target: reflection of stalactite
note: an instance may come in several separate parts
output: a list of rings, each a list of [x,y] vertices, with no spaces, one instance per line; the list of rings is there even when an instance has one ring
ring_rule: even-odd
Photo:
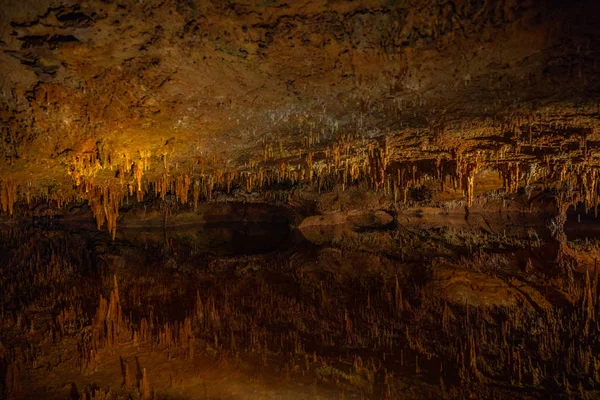
[[[13,361],[8,364],[5,372],[3,394],[5,394],[7,399],[14,399],[19,398],[22,391],[21,380],[21,367],[17,361]]]
[[[152,394],[148,380],[146,369],[147,368],[143,368],[143,371],[142,376],[139,383],[140,399],[143,400],[148,400],[152,398]]]
[[[123,323],[122,313],[119,296],[118,286],[116,276],[113,276],[113,289],[110,294],[108,302],[104,297],[100,296],[99,304],[92,322],[93,328],[105,334],[108,340],[108,344],[110,345],[118,343],[118,339],[121,327]]]

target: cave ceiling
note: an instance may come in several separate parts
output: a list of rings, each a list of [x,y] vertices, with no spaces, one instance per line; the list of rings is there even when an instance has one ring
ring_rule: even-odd
[[[321,188],[362,183],[404,202],[407,189],[430,179],[452,188],[438,192],[438,199],[461,201],[469,207],[480,191],[503,189],[509,193],[524,185],[570,183],[577,191],[578,201],[597,201],[596,172],[600,161],[599,111],[600,7],[593,1],[436,1],[432,0],[198,1],[87,1],[5,0],[0,13],[0,133],[0,174],[3,211],[7,214],[34,201],[46,201],[59,206],[70,201],[88,201],[112,230],[123,197],[143,199],[145,195],[174,196],[183,204],[212,199],[215,195],[260,196],[270,190],[310,185]]]

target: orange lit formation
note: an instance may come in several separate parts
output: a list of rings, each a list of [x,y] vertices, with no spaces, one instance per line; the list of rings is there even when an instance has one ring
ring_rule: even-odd
[[[281,399],[577,399],[600,398],[600,251],[598,211],[600,192],[600,0],[515,0],[155,0],[131,1],[3,0],[0,15],[0,399],[94,400]]]
[[[212,201],[216,191],[235,197],[234,188],[247,193],[279,192],[281,187],[306,186],[313,187],[320,192],[366,184],[371,189],[385,194],[394,202],[407,203],[409,190],[427,185],[442,193],[447,192],[450,199],[460,200],[455,191],[460,190],[466,206],[470,207],[475,200],[478,175],[486,171],[497,171],[501,181],[494,189],[503,189],[506,196],[516,193],[520,187],[535,185],[568,189],[575,193],[569,204],[583,203],[586,209],[597,208],[599,190],[597,177],[599,150],[594,129],[559,125],[550,117],[540,116],[532,119],[517,118],[512,123],[475,131],[477,135],[488,135],[476,140],[464,139],[457,145],[448,128],[436,128],[435,144],[428,145],[406,133],[388,134],[378,138],[350,138],[337,132],[337,139],[328,142],[318,135],[306,134],[302,148],[294,156],[281,141],[264,144],[262,154],[257,158],[251,157],[245,165],[237,165],[218,161],[217,157],[202,156],[192,163],[168,148],[152,151],[147,149],[121,153],[99,146],[86,153],[69,156],[66,171],[73,181],[73,189],[46,193],[33,182],[19,186],[14,179],[3,179],[1,186],[2,211],[12,215],[15,203],[29,203],[45,199],[61,205],[73,201],[88,200],[99,229],[105,224],[113,237],[116,233],[119,208],[132,197],[141,203],[148,194],[165,200],[170,193],[182,204],[191,204],[195,209],[200,201]],[[462,136],[463,128],[459,127],[457,134]]]

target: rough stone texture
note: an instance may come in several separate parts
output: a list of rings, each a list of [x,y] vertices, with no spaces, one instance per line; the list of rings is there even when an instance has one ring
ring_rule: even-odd
[[[135,185],[147,191],[146,184],[178,174],[212,176],[217,184],[226,173],[243,174],[249,192],[263,184],[257,168],[296,169],[307,181],[320,174],[327,163],[339,169],[334,146],[351,149],[341,153],[342,163],[363,162],[358,150],[370,140],[388,134],[391,138],[383,169],[393,169],[406,160],[421,160],[420,170],[432,170],[428,163],[465,151],[469,159],[477,152],[508,152],[517,161],[521,145],[537,139],[525,163],[543,147],[572,146],[545,136],[549,127],[559,128],[565,140],[585,130],[591,151],[597,121],[598,73],[598,14],[596,2],[516,1],[487,2],[475,0],[445,1],[153,1],[10,1],[3,6],[0,19],[1,130],[0,156],[3,182],[17,182],[16,198],[85,198],[74,186]],[[483,175],[489,170],[478,168],[476,183],[486,191],[503,186]],[[462,198],[462,193],[439,194],[441,200]],[[512,139],[522,131],[524,140]]]
[[[61,399],[316,398],[422,399],[427,398],[600,398],[600,244],[595,237],[600,198],[600,3],[596,0],[3,0],[0,11],[0,397]],[[302,240],[290,227],[297,227],[312,243]]]

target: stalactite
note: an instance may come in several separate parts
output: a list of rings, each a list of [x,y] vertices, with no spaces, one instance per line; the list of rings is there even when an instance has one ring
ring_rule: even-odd
[[[96,220],[97,228],[99,231],[104,224],[105,220],[105,216],[104,209],[101,202],[101,191],[95,188],[88,184],[86,188],[86,194],[88,199],[88,203]]]
[[[178,176],[175,180],[175,195],[181,204],[186,204],[188,201],[188,195],[191,183],[190,175],[186,174],[182,176]]]
[[[520,166],[518,162],[510,162],[502,165],[500,170],[503,179],[504,189],[507,193],[516,193],[518,189],[522,173],[520,170]]]
[[[474,187],[475,175],[477,171],[478,167],[478,162],[464,162],[460,167],[460,174],[458,175],[462,185],[463,192],[467,200],[467,205],[470,207],[472,204],[474,196]]]
[[[141,192],[142,190],[142,179],[144,171],[143,166],[141,163],[134,163],[133,169],[133,173],[137,188],[137,192]]]
[[[597,169],[593,169],[586,165],[583,170],[578,176],[580,179],[579,183],[581,187],[583,194],[583,200],[586,211],[594,204],[596,210],[595,213],[597,213],[597,191],[598,181],[597,177],[598,171]]]
[[[200,191],[200,181],[199,179],[195,179],[194,181],[193,188],[193,197],[194,211],[198,210],[197,209],[199,199]]]
[[[117,219],[119,214],[119,210],[120,204],[122,197],[119,193],[116,193],[115,189],[109,187],[105,187],[103,192],[102,199],[102,204],[107,224],[107,227],[114,241],[116,235],[117,223]]]
[[[307,153],[305,160],[306,161],[306,165],[308,172],[308,179],[309,183],[313,183],[313,173],[314,175],[313,166],[314,165],[313,158],[313,153],[311,152],[312,153]]]
[[[374,186],[378,191],[382,187],[385,181],[385,156],[381,149],[377,148],[373,148],[370,152],[369,159],[369,173]]]
[[[0,203],[2,207],[2,211],[6,213],[7,212],[12,216],[14,209],[14,205],[17,199],[17,192],[18,186],[16,182],[12,180],[8,180],[0,182]]]

